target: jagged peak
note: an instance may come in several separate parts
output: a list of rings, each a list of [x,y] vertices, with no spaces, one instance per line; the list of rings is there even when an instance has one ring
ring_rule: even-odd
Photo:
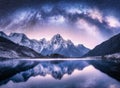
[[[60,44],[64,42],[64,40],[60,34],[57,34],[53,36],[51,40],[51,43],[58,44]]]
[[[39,42],[43,44],[47,42],[48,41],[44,38],[39,41]]]
[[[86,47],[82,44],[78,44],[77,47],[80,48],[85,48],[90,49]]]
[[[76,46],[80,47],[84,47],[84,45],[83,44],[79,44]]]
[[[44,38],[42,39],[39,40],[41,41],[46,41],[46,39]]]
[[[62,36],[59,34],[57,34],[53,36],[51,40],[63,40]]]
[[[54,38],[61,38],[63,37],[59,34],[57,34],[52,37]]]
[[[72,41],[71,40],[67,40],[67,43],[70,45],[74,45]]]
[[[9,37],[19,37],[23,38],[23,37],[28,39],[26,35],[23,33],[10,33]]]

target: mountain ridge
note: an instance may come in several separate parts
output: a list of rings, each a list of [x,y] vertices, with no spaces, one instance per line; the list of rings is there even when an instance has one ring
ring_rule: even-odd
[[[16,44],[9,40],[5,38],[0,36],[0,57],[5,58],[18,58],[25,57],[23,58],[27,57],[26,58],[30,57],[32,58],[35,57],[33,58],[38,57],[43,57],[43,56],[37,53],[33,50],[27,47]]]
[[[54,35],[51,39],[52,40],[48,41],[44,38],[38,41],[34,39],[29,39],[25,34],[21,33],[10,33],[12,34],[8,35],[8,39],[9,39],[15,43],[19,44],[20,45],[28,47],[32,49],[38,53],[43,54],[41,55],[47,56],[47,55],[49,56],[55,54],[59,54],[66,57],[80,57],[85,54],[90,50],[84,46],[85,45],[80,44],[76,46],[71,40],[64,40],[62,36],[59,34]]]
[[[83,56],[102,56],[111,54],[118,53],[120,52],[120,33],[118,33],[118,34],[114,36],[109,39],[98,45],[93,49],[91,50],[86,54]]]

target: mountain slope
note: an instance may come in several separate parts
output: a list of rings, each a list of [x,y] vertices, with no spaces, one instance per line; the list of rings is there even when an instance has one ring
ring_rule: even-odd
[[[8,37],[4,32],[0,31],[0,36],[5,38],[8,39]]]
[[[11,41],[3,37],[0,37],[0,57],[9,58],[14,58],[27,57],[41,57],[43,56],[37,53],[33,50],[29,48],[22,46],[19,45],[14,43]]]
[[[120,51],[120,33],[114,36],[108,40],[95,47],[94,49],[88,52],[85,56],[100,56],[110,54],[119,53]]]

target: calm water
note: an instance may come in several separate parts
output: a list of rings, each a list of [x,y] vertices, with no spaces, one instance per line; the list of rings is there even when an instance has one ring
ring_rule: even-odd
[[[0,63],[0,88],[120,88],[120,60],[100,60],[86,59],[78,60],[73,58],[73,60],[56,60],[56,61],[52,59],[48,60],[41,60],[37,59],[37,60],[32,59],[32,60],[28,59],[10,60],[1,60]]]

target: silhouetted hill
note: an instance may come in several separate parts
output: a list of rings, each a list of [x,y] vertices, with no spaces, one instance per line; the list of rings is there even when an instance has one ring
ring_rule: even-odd
[[[120,51],[120,33],[114,36],[108,40],[95,47],[92,51],[91,49],[86,55],[83,56],[101,56],[110,54],[119,53]]]

